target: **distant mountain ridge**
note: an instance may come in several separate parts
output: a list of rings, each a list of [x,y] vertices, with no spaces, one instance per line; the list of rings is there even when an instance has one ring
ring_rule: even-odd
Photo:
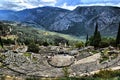
[[[16,21],[30,25],[34,27],[38,27],[39,28],[48,30],[62,33],[74,35],[78,36],[82,36],[87,34],[91,35],[93,32],[97,21],[99,28],[100,32],[104,35],[115,36],[115,32],[116,33],[118,28],[118,24],[120,21],[120,9],[119,7],[103,6],[90,6],[80,7],[80,6],[73,10],[72,11],[55,7],[51,7],[47,6],[46,7],[42,7],[30,9],[26,9],[21,11],[16,11],[4,10],[0,10],[0,20]]]

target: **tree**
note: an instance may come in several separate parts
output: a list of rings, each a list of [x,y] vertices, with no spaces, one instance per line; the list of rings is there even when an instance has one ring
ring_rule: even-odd
[[[118,33],[117,31],[116,42],[116,46],[117,48],[119,44],[120,46],[120,24],[119,22]]]
[[[10,34],[11,30],[12,32],[11,25],[5,24],[2,22],[0,22],[0,36],[5,36],[9,34]]]
[[[3,49],[3,43],[1,37],[0,38],[0,44]]]
[[[49,46],[49,43],[46,41],[41,44],[44,46]]]
[[[54,45],[59,46],[59,43],[63,44],[67,44],[68,46],[68,40],[62,37],[56,35],[55,37],[54,35]]]
[[[86,47],[88,44],[88,38],[89,40],[88,35],[87,33],[85,45]]]
[[[28,52],[40,53],[39,52],[39,46],[36,44],[34,43],[32,43],[28,45]]]
[[[3,49],[3,43],[1,37],[3,34],[3,25],[0,21],[0,44]]]
[[[6,25],[2,22],[0,22],[0,44],[2,48],[4,47],[3,43],[4,43],[1,37],[2,36],[6,36],[11,30],[10,26],[8,25]]]
[[[90,44],[96,48],[100,46],[99,45],[101,41],[101,35],[99,31],[98,30],[98,24],[96,24],[95,30],[92,40]]]

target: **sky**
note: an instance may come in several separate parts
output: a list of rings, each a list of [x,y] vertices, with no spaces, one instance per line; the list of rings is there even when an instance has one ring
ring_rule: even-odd
[[[50,6],[63,8],[71,10],[75,9],[77,6],[99,6],[97,5],[102,6],[116,6],[120,7],[120,0],[0,0],[0,10],[17,10],[17,11],[25,9],[40,7],[46,6]]]

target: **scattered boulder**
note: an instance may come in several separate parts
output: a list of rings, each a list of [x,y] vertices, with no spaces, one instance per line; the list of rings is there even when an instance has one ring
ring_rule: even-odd
[[[112,46],[107,47],[110,49],[108,50],[114,50],[116,49]]]
[[[26,46],[22,46],[18,48],[17,47],[16,51],[22,53],[26,52],[28,49],[28,47]]]
[[[79,54],[75,55],[76,60],[78,60],[91,56],[91,53],[87,52],[80,52]]]
[[[94,46],[88,46],[84,48],[85,50],[90,49],[88,50],[93,50],[94,48]]]
[[[110,55],[115,54],[120,54],[120,52],[116,50],[110,50],[112,51],[108,51],[109,56]]]
[[[73,50],[68,53],[73,56],[79,54],[79,51],[77,50]]]

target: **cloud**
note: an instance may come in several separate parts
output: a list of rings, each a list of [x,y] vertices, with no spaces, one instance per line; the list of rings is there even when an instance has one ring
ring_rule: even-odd
[[[67,3],[65,3],[62,5],[57,7],[66,8],[64,9],[74,10],[76,7],[81,6],[115,6],[120,7],[120,3],[97,3],[93,4],[95,3],[89,4],[80,4],[73,6],[67,5]]]
[[[40,0],[43,2],[54,2],[55,4],[56,0]]]
[[[77,5],[80,6],[115,6],[120,7],[120,3],[93,3],[91,4],[87,4]]]
[[[59,7],[72,10],[76,8],[78,6],[92,6],[96,5],[105,6],[119,6],[120,8],[120,0],[0,0],[0,9],[9,10],[20,10],[28,8],[32,8],[46,6],[53,6],[57,7],[55,6]]]
[[[120,7],[120,0],[63,0],[65,1],[61,0],[57,0],[59,1],[56,3],[56,6],[67,9],[72,10],[76,8],[78,6],[116,6]]]
[[[56,0],[0,0],[0,9],[13,10],[20,10],[28,8],[32,8],[46,6],[54,6],[56,4]]]
[[[80,0],[82,4],[83,3],[115,3],[120,2],[120,0]]]
[[[68,3],[64,3],[63,5],[57,7],[60,7],[66,9],[72,10],[76,8],[77,6],[78,5],[74,6],[70,6],[66,4]]]
[[[24,0],[3,0],[5,1],[0,1],[0,9],[13,10],[21,10],[25,8],[33,8],[35,6],[33,4],[29,3],[28,3]]]

